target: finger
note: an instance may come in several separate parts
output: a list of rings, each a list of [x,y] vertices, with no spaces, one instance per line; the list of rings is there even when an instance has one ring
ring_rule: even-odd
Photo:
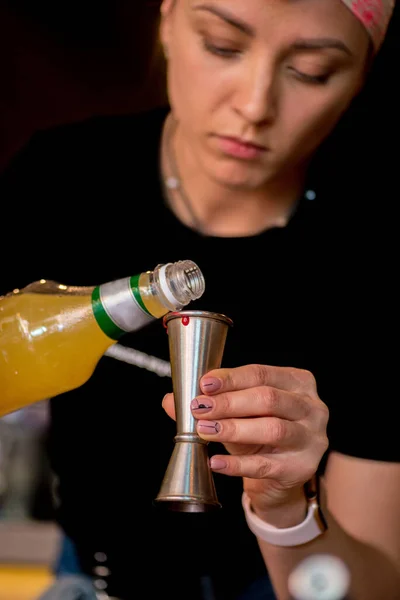
[[[220,394],[216,397],[200,396],[193,400],[191,404],[192,411],[195,418],[200,419],[204,414],[209,419],[241,418],[245,417],[268,416],[294,421],[305,419],[310,414],[311,408],[304,398],[292,392],[283,391],[272,387],[263,386],[250,389],[251,393],[247,390],[243,390]]]
[[[286,367],[281,367],[253,364],[229,369],[220,369],[211,371],[201,378],[200,384],[202,392],[207,395],[229,391],[238,390],[262,386],[268,386],[294,392],[302,390],[313,395],[316,394],[316,384],[315,379],[311,372],[305,370]]]
[[[197,423],[197,432],[200,437],[208,441],[216,441],[228,444],[265,445],[270,447],[293,448],[297,450],[305,445],[306,435],[304,427],[295,422],[269,417],[270,418],[227,419],[217,420],[199,420]]]
[[[162,406],[168,416],[175,420],[176,420],[175,409],[174,401],[174,397],[172,393],[170,393],[165,395],[162,401]]]
[[[271,456],[251,455],[247,456],[239,455],[235,456],[229,455],[214,455],[210,460],[210,466],[212,470],[226,475],[233,476],[245,477],[253,479],[279,479],[284,473],[284,464],[279,456]]]

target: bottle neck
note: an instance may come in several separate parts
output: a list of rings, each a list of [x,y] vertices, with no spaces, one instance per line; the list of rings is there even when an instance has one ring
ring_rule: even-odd
[[[99,326],[106,335],[113,340],[117,340],[125,334],[139,329],[164,315],[169,311],[180,310],[190,302],[198,298],[203,294],[205,286],[203,275],[197,265],[191,261],[185,260],[158,266],[153,270],[126,278],[106,283],[94,288],[92,295],[92,303],[93,313]]]
[[[125,334],[139,329],[143,327],[147,324],[155,320],[154,316],[150,314],[143,302],[139,289],[139,280],[140,274],[135,276],[114,281],[95,287],[92,293],[92,308],[94,316],[99,326],[106,335],[111,339],[115,341],[119,339]]]

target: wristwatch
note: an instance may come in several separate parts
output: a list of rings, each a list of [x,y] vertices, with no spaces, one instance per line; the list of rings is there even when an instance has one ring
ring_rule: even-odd
[[[288,528],[278,528],[265,522],[252,511],[250,499],[246,492],[243,492],[242,499],[242,503],[248,527],[256,536],[256,537],[273,545],[286,547],[303,545],[322,535],[327,529],[327,525],[320,508],[318,500],[318,478],[315,477],[305,484],[304,488],[306,497],[308,501],[308,509],[306,517],[304,521],[298,525]]]

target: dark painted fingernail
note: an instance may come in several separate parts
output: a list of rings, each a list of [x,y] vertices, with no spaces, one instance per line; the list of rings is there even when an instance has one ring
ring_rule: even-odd
[[[222,388],[222,382],[220,379],[212,377],[206,377],[201,380],[201,388],[203,392],[215,392]]]
[[[193,400],[192,400],[191,404],[191,408],[193,411],[200,412],[204,413],[210,411],[213,407],[213,403],[209,398],[205,397],[200,397]]]
[[[221,429],[221,424],[218,422],[214,421],[200,420],[197,424],[197,431],[208,435],[214,435],[220,433]]]

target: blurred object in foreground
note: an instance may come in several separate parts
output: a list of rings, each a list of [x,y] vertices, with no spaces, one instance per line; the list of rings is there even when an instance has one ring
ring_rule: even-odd
[[[43,591],[47,589],[52,582],[54,578],[49,569],[41,566],[23,565],[6,565],[0,565],[0,600],[36,600]]]
[[[54,581],[48,590],[45,591],[43,595],[40,596],[38,600],[98,600],[99,596],[97,596],[95,589],[90,579],[84,576],[76,576],[70,575],[61,577]],[[104,598],[108,598],[106,594]]]
[[[348,568],[342,560],[334,556],[326,554],[313,555],[299,563],[299,565],[292,571],[288,581],[289,591],[293,600],[348,600],[348,593],[350,586],[350,573]]]
[[[30,406],[25,409],[11,413],[0,419],[0,519],[18,521],[32,518],[32,510],[38,488],[50,485],[46,480],[48,475],[47,461],[44,449],[44,441],[48,424],[48,402],[44,401]]]

